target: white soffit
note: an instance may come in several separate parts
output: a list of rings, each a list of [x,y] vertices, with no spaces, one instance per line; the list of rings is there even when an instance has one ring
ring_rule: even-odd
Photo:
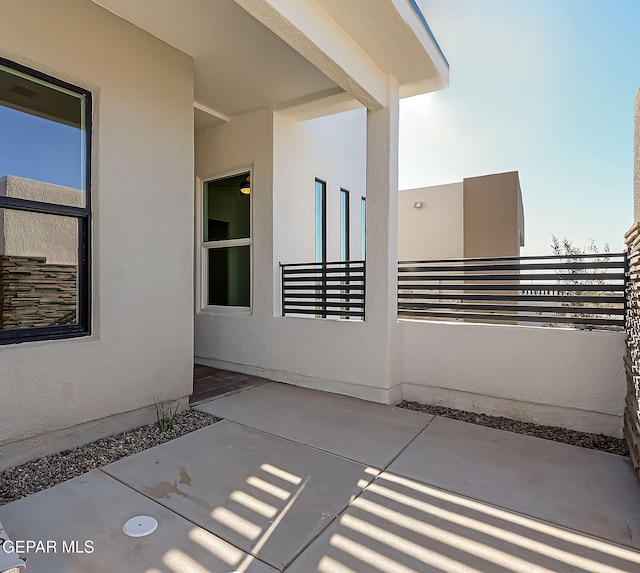
[[[388,87],[387,76],[363,48],[345,28],[341,26],[321,4],[315,0],[233,0],[304,57],[342,89],[370,109],[376,110],[386,106],[388,97]]]
[[[267,106],[273,106],[307,97],[312,94],[334,89],[337,85],[302,56],[249,14],[232,0],[92,0],[97,4],[194,58],[195,76],[194,90],[196,129],[211,127],[223,116],[229,117]],[[215,110],[213,115],[206,110]]]

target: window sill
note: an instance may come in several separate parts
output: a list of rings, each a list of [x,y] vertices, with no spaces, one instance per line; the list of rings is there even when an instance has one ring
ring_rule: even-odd
[[[219,315],[232,316],[248,316],[252,315],[252,307],[224,306],[206,306],[198,311],[198,314],[209,315],[214,315],[221,316]]]
[[[18,329],[14,330],[0,331],[0,345],[10,345],[30,342],[57,341],[91,336],[92,333],[79,326],[77,327],[58,328],[54,327],[35,329],[31,331]]]

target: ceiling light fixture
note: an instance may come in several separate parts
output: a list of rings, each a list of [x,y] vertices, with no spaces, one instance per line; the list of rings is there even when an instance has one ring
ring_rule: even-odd
[[[245,195],[249,195],[251,192],[250,179],[250,175],[247,175],[247,176],[240,186],[240,193]]]

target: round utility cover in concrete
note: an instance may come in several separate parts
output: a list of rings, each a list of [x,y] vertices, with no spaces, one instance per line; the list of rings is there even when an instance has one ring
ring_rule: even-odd
[[[136,516],[128,520],[123,526],[123,532],[130,537],[143,537],[151,534],[157,529],[158,523],[155,518],[148,516],[140,515],[142,516]]]

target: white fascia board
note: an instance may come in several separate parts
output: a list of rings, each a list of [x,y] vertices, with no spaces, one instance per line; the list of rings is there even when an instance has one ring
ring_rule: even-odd
[[[437,77],[424,81],[415,82],[401,87],[401,97],[407,97],[441,89],[449,86],[449,65],[440,47],[428,26],[418,3],[411,0],[391,0],[397,11],[409,26],[438,71]]]
[[[233,0],[240,6],[284,41],[344,90],[371,110],[380,110],[388,104],[387,79],[386,75],[351,36],[314,0]]]

